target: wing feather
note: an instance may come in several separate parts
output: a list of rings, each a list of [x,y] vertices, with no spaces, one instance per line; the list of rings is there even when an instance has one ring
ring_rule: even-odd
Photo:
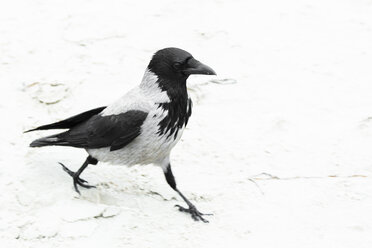
[[[103,111],[106,107],[106,106],[102,107],[101,107],[90,110],[71,117],[61,121],[45,125],[32,129],[25,131],[25,133],[38,130],[59,129],[68,129],[73,127],[87,120],[93,116],[98,114]]]
[[[66,141],[69,147],[70,146],[89,149],[109,147],[111,151],[121,149],[135,139],[141,132],[141,127],[146,118],[148,113],[136,110],[132,110],[121,114],[105,116],[98,115],[94,116],[87,121],[76,126],[66,132],[60,134],[58,137],[59,142],[66,144]]]

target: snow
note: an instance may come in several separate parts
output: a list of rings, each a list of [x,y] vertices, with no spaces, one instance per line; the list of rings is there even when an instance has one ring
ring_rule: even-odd
[[[299,0],[229,1],[225,0],[151,1],[94,0],[56,1],[37,0],[27,1],[0,1],[0,109],[2,131],[0,137],[0,247],[7,247],[197,247],[372,247],[372,117],[372,2],[368,0],[319,1]],[[82,177],[98,187],[90,190],[81,189],[81,197],[74,192],[71,178],[58,166],[60,161],[75,171],[83,162],[87,154],[79,149],[53,147],[34,149],[27,147],[33,139],[54,132],[21,133],[27,129],[62,119],[86,110],[111,103],[140,82],[151,55],[157,50],[169,46],[176,46],[191,52],[198,60],[210,66],[218,73],[218,77],[196,76],[189,79],[188,86],[194,102],[193,114],[181,140],[172,153],[173,171],[181,190],[202,212],[215,214],[207,217],[209,224],[193,221],[189,216],[179,212],[172,206],[185,204],[166,183],[161,170],[153,166],[127,168],[100,163],[87,169]]]

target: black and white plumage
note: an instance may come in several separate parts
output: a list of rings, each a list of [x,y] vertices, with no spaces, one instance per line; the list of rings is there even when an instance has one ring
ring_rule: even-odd
[[[168,183],[184,200],[188,205],[188,209],[177,205],[180,211],[190,213],[194,220],[206,221],[195,207],[178,189],[170,166],[170,152],[181,137],[192,111],[192,102],[187,93],[186,80],[192,74],[216,75],[212,69],[196,60],[189,52],[176,48],[165,48],[155,53],[146,70],[141,84],[130,91],[111,105],[90,110],[59,122],[38,127],[29,131],[56,129],[68,129],[67,131],[35,140],[29,146],[38,147],[56,145],[83,148],[88,152],[89,156],[77,172],[72,172],[62,164],[64,170],[73,177],[75,190],[79,193],[77,185],[87,188],[94,187],[87,184],[87,182],[79,177],[85,168],[90,164],[95,164],[99,161],[130,166],[138,164],[154,164],[160,166],[163,170]]]

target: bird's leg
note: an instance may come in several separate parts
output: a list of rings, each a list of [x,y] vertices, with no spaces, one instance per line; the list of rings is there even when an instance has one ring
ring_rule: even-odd
[[[76,192],[80,194],[80,192],[77,186],[78,185],[85,188],[92,188],[96,187],[91,185],[85,184],[88,182],[85,180],[80,178],[80,175],[90,163],[94,165],[98,163],[98,161],[94,158],[90,156],[89,155],[83,164],[78,170],[79,171],[74,172],[70,170],[63,164],[59,162],[65,172],[69,174],[73,179],[73,184]]]
[[[164,173],[165,176],[168,184],[177,192],[186,203],[188,206],[188,208],[185,208],[179,205],[175,205],[177,208],[178,206],[179,211],[184,212],[191,214],[191,216],[195,221],[199,221],[200,220],[206,223],[208,223],[208,220],[205,219],[201,216],[206,215],[212,215],[210,214],[204,214],[198,211],[194,205],[179,191],[176,185],[176,182],[172,172],[170,164],[169,163]]]

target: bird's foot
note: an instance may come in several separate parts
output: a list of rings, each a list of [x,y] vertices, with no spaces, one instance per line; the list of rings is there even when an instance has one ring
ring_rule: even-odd
[[[92,185],[88,185],[86,180],[80,178],[78,173],[77,175],[77,173],[70,170],[63,164],[59,162],[59,163],[62,167],[64,171],[70,175],[73,179],[73,184],[76,192],[80,194],[80,192],[77,186],[78,185],[85,188],[94,188],[96,187]]]
[[[209,221],[203,218],[202,216],[209,215],[214,215],[212,214],[204,214],[198,211],[194,205],[189,205],[189,208],[185,208],[179,205],[175,205],[175,207],[178,207],[178,210],[182,212],[185,212],[191,214],[191,216],[195,221],[199,221],[200,220],[204,222],[204,223],[208,223]]]

